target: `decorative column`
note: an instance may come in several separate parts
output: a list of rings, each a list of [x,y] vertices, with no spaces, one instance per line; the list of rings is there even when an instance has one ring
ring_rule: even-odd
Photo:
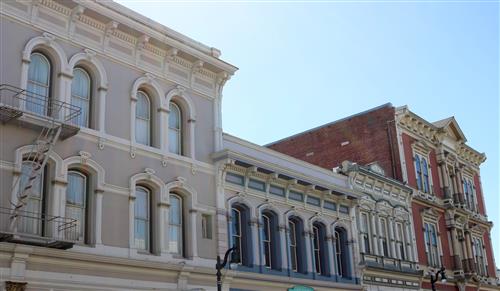
[[[169,206],[168,202],[164,201],[161,201],[158,206],[159,216],[158,214],[159,224],[158,222],[159,227],[158,232],[160,248],[159,247],[161,255],[165,255],[169,253],[169,227],[168,223],[169,219]]]
[[[260,228],[259,222],[257,217],[254,216],[250,218],[250,224],[253,241],[252,239],[252,244],[253,264],[256,266],[261,266],[261,261],[260,256],[261,258],[260,245],[260,237],[259,226]]]
[[[378,232],[378,230],[376,222],[378,219],[378,215],[375,214],[375,211],[371,211],[370,213],[371,219],[371,226],[372,232],[371,230],[372,236],[373,253],[376,255],[379,255],[379,250],[378,248],[379,244],[379,240],[377,235],[376,235]]]
[[[103,87],[99,87],[98,90],[98,97],[99,103],[97,128],[99,131],[101,135],[101,137],[103,137],[106,131],[105,126],[106,106],[106,100],[107,88]]]
[[[95,244],[98,245],[102,245],[102,206],[103,194],[104,190],[100,189],[96,189],[95,192]]]
[[[279,226],[279,234],[281,253],[281,265],[282,269],[287,268],[285,269],[289,269],[289,267],[287,259],[288,250],[287,235],[288,230],[285,224],[283,224]]]
[[[327,239],[328,257],[328,261],[330,268],[330,276],[333,277],[339,273],[339,270],[336,270],[336,266],[337,266],[336,262],[337,258],[336,254],[336,250],[337,249],[332,246],[336,245],[336,240],[334,235],[328,235],[326,239]]]
[[[376,222],[375,224],[377,228],[376,229],[375,233],[379,234],[376,239],[376,243],[378,246],[379,254],[380,256],[384,256],[384,252],[382,240],[380,239],[381,229],[382,229],[380,219],[378,212],[375,213],[375,218]],[[387,236],[386,239],[388,239]]]
[[[472,272],[476,271],[475,264],[474,266],[474,261],[472,249],[472,241],[469,229],[465,230],[464,229],[465,243],[467,255],[467,263],[469,267],[469,271]]]
[[[191,209],[189,210],[190,218],[191,238],[192,250],[192,257],[194,258],[198,257],[197,234],[197,210],[195,209]]]
[[[160,125],[160,134],[159,136],[160,140],[159,145],[162,153],[164,154],[169,152],[168,143],[168,129],[169,131],[168,125],[169,111],[168,107],[162,107],[158,109],[158,110]]]
[[[457,187],[456,189],[458,194],[459,200],[461,205],[465,204],[465,199],[463,191],[462,182],[463,181],[462,176],[461,169],[460,171],[457,167],[456,169],[456,181]]]
[[[452,197],[450,189],[446,164],[444,161],[440,161],[439,164],[439,172],[441,173],[442,179],[442,187],[444,194],[445,199],[453,198]]]
[[[313,258],[311,246],[311,238],[309,230],[304,228],[304,230],[303,234],[305,243],[306,253],[306,262],[307,264],[306,269],[308,274],[312,274],[313,272],[313,267],[314,263]]]
[[[462,265],[460,259],[458,242],[458,238],[457,231],[455,226],[451,226],[449,229],[452,242],[452,249],[454,261],[454,264],[455,270],[460,270],[462,269]]]
[[[189,144],[188,151],[187,155],[193,159],[195,159],[195,144],[196,146],[195,137],[195,124],[196,120],[192,118],[188,120],[188,128],[189,128],[188,132],[189,136],[189,140],[187,143]]]

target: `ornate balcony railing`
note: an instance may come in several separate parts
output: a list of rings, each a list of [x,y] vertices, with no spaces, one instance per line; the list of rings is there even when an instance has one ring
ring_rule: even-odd
[[[411,273],[418,273],[422,271],[417,270],[417,264],[414,262],[399,259],[370,254],[361,253],[361,257],[362,261],[366,266],[391,270],[402,272]]]
[[[40,246],[63,249],[71,248],[79,237],[78,221],[74,219],[21,210],[15,211],[11,208],[0,207],[0,241]]]

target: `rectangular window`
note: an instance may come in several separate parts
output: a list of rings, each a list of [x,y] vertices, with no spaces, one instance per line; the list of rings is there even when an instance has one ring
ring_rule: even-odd
[[[384,218],[380,218],[380,222],[381,228],[380,238],[382,243],[382,249],[384,257],[389,257],[388,244],[387,237],[388,239],[387,230],[387,220]]]
[[[296,226],[294,222],[293,221],[289,221],[289,244],[291,260],[291,269],[296,272],[298,271],[297,264],[297,245],[296,230]]]
[[[349,207],[344,205],[340,205],[339,208],[339,212],[346,214],[350,213],[349,212]]]
[[[475,261],[477,268],[477,273],[482,276],[486,276],[487,274],[484,251],[484,247],[481,238],[474,237],[473,240],[473,253]]]
[[[264,182],[253,179],[250,179],[248,185],[249,188],[261,191],[265,191],[265,186],[266,184]]]
[[[434,267],[439,267],[440,261],[438,248],[438,244],[437,229],[435,225],[431,223],[425,222],[424,225],[424,235],[427,257],[428,261],[428,265]]]
[[[337,211],[337,204],[333,203],[335,202],[329,201],[324,201],[323,203],[323,207],[326,209],[334,211]]]
[[[304,197],[302,193],[294,191],[289,191],[289,196],[288,194],[289,199],[297,201],[301,201],[302,202],[304,201]]]
[[[316,206],[320,206],[320,199],[316,197],[313,197],[308,195],[307,198],[307,202],[308,204]]]
[[[418,190],[419,190],[426,193],[431,193],[430,180],[430,165],[428,162],[428,157],[420,154],[415,154],[414,160],[415,162],[416,178],[417,186]]]
[[[244,184],[244,176],[233,173],[228,173],[230,172],[226,173],[226,178],[224,179],[228,182],[239,185],[243,186]]]
[[[337,209],[336,204],[334,202],[328,201],[324,201],[323,207],[326,209],[334,211],[338,210]]]
[[[368,215],[365,213],[361,213],[361,224],[360,228],[362,239],[364,243],[364,253],[369,254],[370,254],[370,231]]]
[[[405,243],[405,237],[403,225],[402,223],[396,223],[396,243],[398,250],[399,248],[400,257],[398,257],[402,260],[406,260]]]
[[[212,219],[211,215],[202,214],[202,237],[206,239],[212,239]]]
[[[143,187],[137,187],[135,195],[136,196],[135,203],[135,244],[136,248],[142,250],[149,251],[150,241],[149,242],[150,232],[150,194],[149,190]]]
[[[277,186],[273,185],[270,185],[269,192],[270,193],[279,196],[284,197],[285,195],[285,189],[282,187]]]

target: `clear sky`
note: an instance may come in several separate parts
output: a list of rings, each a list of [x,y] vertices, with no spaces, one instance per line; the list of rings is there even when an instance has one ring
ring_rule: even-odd
[[[432,122],[454,115],[468,140],[469,145],[481,152],[485,152],[488,158],[481,168],[482,181],[489,219],[494,222],[492,237],[497,266],[500,266],[499,121],[499,3],[490,1],[397,1],[277,2],[249,1],[237,3],[191,1],[187,3],[178,2],[121,0],[120,3],[198,41],[221,50],[223,59],[240,68],[226,85],[223,102],[223,127],[226,132],[259,144],[265,144],[291,135],[388,102],[396,106],[408,105],[413,112]]]

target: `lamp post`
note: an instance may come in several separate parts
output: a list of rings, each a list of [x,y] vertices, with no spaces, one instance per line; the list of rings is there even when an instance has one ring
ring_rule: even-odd
[[[228,259],[229,255],[232,251],[236,250],[236,246],[233,246],[233,247],[227,250],[224,256],[224,260],[222,262],[220,257],[218,254],[217,257],[216,270],[217,270],[216,274],[217,278],[217,290],[220,291],[222,290],[222,278],[221,280],[222,275],[221,270],[226,266]]]
[[[434,275],[432,272],[430,273],[431,279],[431,283],[432,291],[436,291],[436,287],[435,284],[438,280],[439,275],[441,275],[441,282],[445,283],[447,280],[445,273],[445,267],[441,267],[440,271],[439,269]]]

